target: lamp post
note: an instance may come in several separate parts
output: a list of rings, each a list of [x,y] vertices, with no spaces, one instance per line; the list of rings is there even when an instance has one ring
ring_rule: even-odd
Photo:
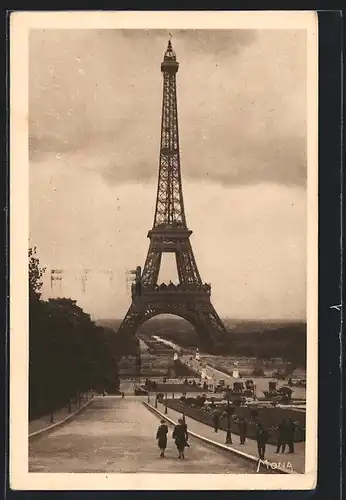
[[[167,402],[167,393],[165,393],[165,409],[164,413],[166,414],[168,413]]]
[[[230,399],[229,388],[227,391],[227,427],[226,440],[226,444],[232,444],[231,427],[231,416]]]
[[[150,392],[148,391],[147,395],[148,399],[148,403],[150,403]]]
[[[155,408],[157,408],[157,392],[155,395]]]

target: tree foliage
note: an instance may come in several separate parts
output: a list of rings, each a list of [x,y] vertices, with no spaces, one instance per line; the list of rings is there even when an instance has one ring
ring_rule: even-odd
[[[301,322],[293,322],[290,325],[285,322],[274,324],[266,324],[266,322],[244,321],[228,332],[222,340],[221,344],[218,348],[217,354],[224,355],[255,357],[261,362],[271,358],[280,357],[291,363],[293,367],[305,367],[306,363],[306,324]],[[199,344],[199,340],[198,336],[191,325],[188,325],[186,321],[174,320],[155,320],[155,330],[159,336],[168,340],[175,342],[182,347],[189,348],[197,347]],[[148,322],[141,327],[141,331],[150,333],[153,329],[153,323]]]
[[[50,299],[45,301],[41,299],[42,278],[44,271],[39,264],[39,260],[36,254],[36,249],[30,249],[29,254],[29,288],[30,292],[29,327],[29,353],[30,417],[34,418],[54,410],[66,404],[69,399],[77,397],[82,392],[93,389],[97,391],[116,391],[119,384],[117,359],[121,356],[114,334],[111,330],[96,325],[87,314],[78,306],[76,301],[69,298]]]
[[[36,247],[31,247],[28,252],[29,260],[29,295],[30,301],[36,301],[40,299],[41,295],[40,291],[43,284],[41,280],[46,268],[41,268],[39,264],[39,260],[37,256],[37,251]]]

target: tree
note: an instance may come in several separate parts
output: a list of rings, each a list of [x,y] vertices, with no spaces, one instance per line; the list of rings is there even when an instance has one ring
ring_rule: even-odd
[[[36,251],[37,251],[36,247],[31,247],[28,252],[29,260],[29,301],[38,301],[41,297],[40,291],[43,284],[41,280],[46,268],[41,268],[39,264],[39,260]]]
[[[68,400],[90,389],[103,390],[113,390],[118,388],[119,382],[117,360],[121,356],[117,351],[118,345],[113,331],[96,325],[91,319],[90,315],[77,305],[77,301],[69,298],[50,299],[46,301],[41,300],[42,277],[44,270],[40,266],[35,247],[29,250],[30,325],[29,330],[29,380],[30,388],[29,393],[30,417],[35,418],[53,411],[67,404]]]

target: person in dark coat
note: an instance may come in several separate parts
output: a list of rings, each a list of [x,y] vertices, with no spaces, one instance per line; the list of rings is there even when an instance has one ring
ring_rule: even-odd
[[[258,449],[259,459],[264,460],[266,448],[266,444],[268,439],[268,431],[266,430],[261,422],[260,421],[257,425],[256,432],[256,437]]]
[[[220,414],[218,410],[216,408],[213,412],[212,417],[214,429],[214,432],[217,433],[219,428]]]
[[[288,444],[288,423],[286,418],[284,418],[281,422],[278,427],[278,436],[276,453],[280,453],[280,451],[285,454],[286,446],[287,442]]]
[[[178,425],[175,426],[172,436],[175,441],[176,446],[178,450],[179,454],[178,458],[180,459],[184,459],[185,458],[184,453],[185,447],[188,446],[188,439],[187,426],[183,419],[179,419],[178,421]]]
[[[238,422],[238,426],[240,439],[240,444],[245,444],[246,437],[247,431],[247,421],[245,417],[240,417]]]
[[[287,441],[289,449],[288,453],[294,453],[294,440],[295,426],[293,420],[290,418],[289,417],[287,424]]]
[[[160,426],[158,427],[157,431],[156,438],[158,442],[158,446],[161,451],[160,456],[162,458],[164,458],[164,453],[167,446],[167,441],[168,427],[164,420],[161,420]]]

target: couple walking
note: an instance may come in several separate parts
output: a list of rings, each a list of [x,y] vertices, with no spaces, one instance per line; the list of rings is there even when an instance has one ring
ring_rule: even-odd
[[[291,418],[284,418],[281,422],[278,427],[278,435],[277,448],[276,453],[280,453],[280,451],[285,454],[286,446],[287,444],[289,449],[288,453],[294,453],[294,439],[295,427],[294,423]]]
[[[188,440],[187,426],[183,419],[179,419],[177,424],[174,429],[172,436],[174,440],[179,453],[178,459],[185,459],[184,453],[185,447],[189,447]],[[161,452],[159,457],[164,458],[164,453],[167,446],[167,441],[168,427],[164,420],[161,420],[160,426],[159,426],[157,431],[156,438],[158,442],[158,446]]]

